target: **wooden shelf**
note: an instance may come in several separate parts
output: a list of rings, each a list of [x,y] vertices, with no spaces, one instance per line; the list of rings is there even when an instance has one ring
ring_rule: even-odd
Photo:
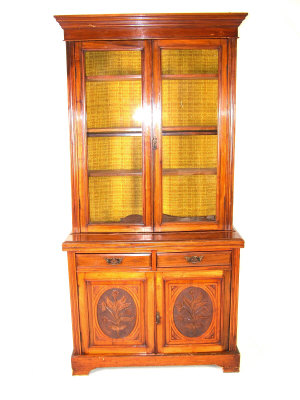
[[[90,177],[100,177],[119,176],[142,176],[142,170],[136,170],[138,169],[133,170],[121,169],[115,169],[113,170],[92,170],[88,171],[89,178]]]
[[[199,135],[216,135],[218,134],[217,131],[189,131],[181,130],[183,131],[173,132],[164,132],[163,131],[162,136],[182,136]]]
[[[110,221],[104,222],[106,221],[99,221],[93,222],[90,224],[99,225],[97,224],[102,225],[106,224],[111,225],[124,224],[128,224],[132,225],[133,224],[142,225],[143,223],[143,217],[142,215],[134,214],[133,215],[129,215],[123,218],[119,218],[121,219],[118,221]]]
[[[99,75],[95,76],[87,76],[85,77],[86,81],[124,81],[139,80],[141,79],[141,75]]]
[[[218,74],[164,74],[163,76],[162,74],[162,79],[169,80],[217,80],[218,78]]]
[[[185,222],[183,223],[190,222],[207,222],[216,221],[216,217],[215,215],[203,216],[188,217],[176,216],[166,214],[162,214],[162,220],[164,223],[169,222]]]
[[[217,126],[194,126],[190,127],[186,126],[188,127],[162,127],[162,135],[165,136],[169,136],[188,135],[217,135],[218,131],[217,130]]]
[[[163,169],[163,175],[189,175],[216,175],[217,173],[217,168],[169,168],[167,169]]]
[[[130,133],[87,133],[87,136],[90,137],[141,137],[142,135],[142,133],[134,132]]]
[[[119,136],[142,136],[142,128],[136,127],[138,128],[91,128],[87,129],[87,135],[88,137],[92,137]]]

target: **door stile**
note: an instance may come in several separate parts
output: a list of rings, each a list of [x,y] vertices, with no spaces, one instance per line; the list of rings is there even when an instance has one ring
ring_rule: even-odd
[[[165,323],[166,321],[164,309],[164,303],[163,276],[162,272],[156,272],[156,283],[155,287],[156,293],[155,292],[156,298],[156,313],[158,312],[160,316],[160,323],[156,323],[156,328],[155,333],[156,337],[155,346],[155,352],[160,353],[163,348],[165,344],[164,341]]]
[[[237,38],[228,39],[228,108],[228,146],[227,169],[227,180],[228,180],[226,197],[229,206],[226,215],[226,223],[225,229],[232,230],[233,210],[233,198],[234,176],[234,165],[235,143],[235,122],[236,100],[236,68],[237,46]]]
[[[152,156],[151,142],[152,138],[152,65],[152,45],[149,40],[144,42],[144,50],[142,56],[142,69],[143,73],[142,77],[143,97],[142,95],[143,117],[142,127],[143,137],[143,186],[144,190],[143,201],[144,225],[152,231],[153,223],[153,193],[152,170],[152,164],[151,160]]]
[[[220,83],[219,88],[219,115],[218,119],[219,123],[218,138],[218,162],[219,174],[218,172],[219,207],[220,229],[227,229],[226,224],[226,220],[228,213],[228,208],[230,208],[230,203],[227,195],[227,191],[231,191],[229,187],[231,183],[228,179],[227,168],[229,147],[228,149],[228,67],[227,62],[228,58],[227,49],[227,39],[220,39],[221,44],[219,58],[220,67],[219,74],[219,79]]]
[[[158,45],[158,41],[154,40],[153,43],[153,114],[153,142],[155,146],[152,146],[154,166],[153,164],[154,178],[154,231],[158,231],[162,223],[162,140],[161,136],[162,126],[161,111],[162,113],[161,104],[161,64],[160,49]]]

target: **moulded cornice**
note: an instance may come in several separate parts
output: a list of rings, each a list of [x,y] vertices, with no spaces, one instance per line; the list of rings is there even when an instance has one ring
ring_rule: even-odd
[[[66,15],[54,16],[57,21],[64,30],[65,40],[87,40],[116,39],[120,38],[125,39],[147,39],[151,38],[155,39],[172,38],[179,36],[182,38],[203,37],[236,37],[238,27],[248,14],[246,13],[188,13],[186,14],[116,14],[94,15]]]

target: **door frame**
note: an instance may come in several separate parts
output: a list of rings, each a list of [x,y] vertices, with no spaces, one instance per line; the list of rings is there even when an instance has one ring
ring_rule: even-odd
[[[152,55],[151,42],[148,40],[134,40],[130,41],[122,40],[117,41],[89,41],[77,42],[67,47],[69,95],[69,106],[71,145],[72,171],[73,227],[73,232],[153,232],[153,198],[151,164],[151,134],[152,124],[151,120],[152,98]],[[87,132],[85,94],[85,76],[84,55],[86,51],[100,51],[102,50],[141,50],[142,54],[142,102],[143,112],[146,117],[143,121],[142,126],[142,135],[143,141],[142,145],[143,157],[143,224],[121,223],[110,224],[108,223],[98,224],[89,222],[89,214],[88,176],[87,155]]]
[[[81,342],[82,354],[142,354],[154,352],[154,304],[155,300],[154,295],[154,273],[149,271],[145,272],[140,271],[100,270],[90,268],[92,272],[86,272],[86,268],[83,268],[77,272],[79,314],[80,320]],[[110,339],[107,335],[103,334],[97,322],[95,305],[102,295],[107,289],[103,289],[100,293],[95,295],[95,299],[93,299],[92,290],[92,285],[101,286],[101,284],[109,288],[116,287],[125,290],[128,285],[128,292],[134,300],[139,314],[136,318],[135,326],[128,338]],[[99,330],[104,339],[101,345],[101,339],[96,339]],[[137,304],[140,298],[141,304]]]
[[[157,138],[157,147],[154,156],[154,231],[158,232],[179,231],[218,230],[225,229],[226,219],[226,215],[231,212],[231,208],[226,198],[226,192],[232,184],[231,178],[227,173],[229,165],[231,161],[227,156],[230,149],[228,147],[230,131],[229,131],[227,115],[229,106],[228,97],[228,70],[227,66],[228,54],[228,44],[227,39],[199,39],[179,40],[153,40],[153,136]],[[162,222],[162,162],[162,131],[161,86],[162,82],[161,69],[161,60],[160,53],[161,49],[218,49],[219,53],[219,84],[218,129],[218,155],[217,178],[217,204],[216,221],[194,222]]]
[[[183,353],[196,353],[205,352],[224,351],[228,349],[229,331],[230,303],[230,281],[231,273],[230,268],[215,267],[214,269],[207,269],[205,270],[196,268],[191,271],[173,270],[165,268],[163,272],[157,272],[156,279],[156,309],[159,313],[161,320],[156,329],[156,338],[157,352],[162,354]],[[204,289],[208,293],[206,286],[215,285],[215,295],[211,291],[209,295],[213,303],[213,317],[210,327],[198,338],[185,338],[177,329],[174,322],[173,311],[170,307],[176,302],[167,297],[166,292],[173,290],[170,284],[176,285],[180,285],[184,288],[190,287],[188,281],[193,285]],[[213,324],[216,331],[209,338],[205,338],[207,332],[212,331]],[[178,295],[183,291],[179,291]]]

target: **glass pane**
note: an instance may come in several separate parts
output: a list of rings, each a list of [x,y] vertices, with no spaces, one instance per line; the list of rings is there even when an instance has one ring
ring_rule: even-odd
[[[141,51],[93,51],[85,53],[86,91],[86,104],[88,139],[87,138],[88,167],[89,217],[90,223],[116,223],[143,224],[143,162],[141,124],[142,87],[141,74]],[[136,132],[130,130],[126,128],[137,128]]]
[[[163,168],[217,168],[217,157],[218,153],[217,149],[218,143],[217,135],[212,135],[186,136],[180,135],[182,136],[163,136]]]
[[[86,101],[87,123],[87,128],[124,128],[141,127],[141,122],[138,115],[141,109],[141,80],[135,81],[98,81],[96,82],[92,81],[86,82]]]
[[[205,73],[214,74],[218,73],[218,50],[214,49],[201,49],[199,50],[162,50],[161,54],[162,62],[162,74],[203,74]]]
[[[86,76],[109,75],[137,75],[141,74],[141,51],[88,51],[85,55],[85,70]]]
[[[89,171],[96,170],[140,170],[142,173],[142,137],[88,137],[88,167]]]
[[[142,137],[88,137],[88,159],[89,181],[90,222],[95,223],[114,223],[118,222],[129,223],[142,223]]]
[[[95,223],[113,223],[117,222],[124,223],[143,223],[142,212],[142,176],[113,176],[109,177],[89,177],[89,202],[90,222]]]
[[[189,176],[163,176],[163,222],[182,221],[190,221],[215,220],[216,210],[216,185],[217,181],[216,175],[193,175]]]
[[[163,80],[162,85],[162,123],[163,127],[188,126],[217,126],[218,112],[218,80]]]
[[[218,130],[218,50],[198,49],[200,50],[162,50],[162,130],[164,135],[162,139],[162,149],[163,171],[162,187],[163,211],[162,222],[169,222],[216,221],[217,208]]]

